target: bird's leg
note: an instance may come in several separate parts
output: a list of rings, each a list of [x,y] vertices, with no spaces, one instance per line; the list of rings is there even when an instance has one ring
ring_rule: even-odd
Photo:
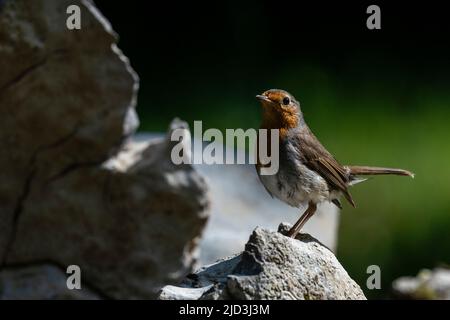
[[[317,206],[314,202],[309,202],[308,208],[306,210],[300,218],[289,231],[288,230],[287,236],[294,238],[295,238],[304,225],[314,214],[316,212]]]

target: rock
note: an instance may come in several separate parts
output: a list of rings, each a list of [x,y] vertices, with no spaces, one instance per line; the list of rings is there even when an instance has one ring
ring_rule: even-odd
[[[166,138],[136,143],[129,139],[139,124],[134,109],[139,81],[127,59],[116,46],[117,38],[110,25],[90,1],[62,0],[7,0],[0,11],[0,111],[0,148],[7,151],[0,154],[1,177],[0,192],[0,276],[4,279],[14,276],[14,272],[5,273],[11,266],[19,274],[29,266],[58,266],[62,271],[69,265],[79,265],[82,271],[82,285],[92,288],[103,298],[153,298],[164,284],[177,282],[192,270],[198,256],[198,241],[208,217],[207,187],[203,178],[189,165],[175,166],[170,159],[171,142]],[[65,28],[67,5],[80,5],[82,18],[82,30],[70,31]],[[174,121],[172,129],[186,124]]]
[[[31,203],[21,215],[14,244],[8,256],[7,263],[23,263],[44,260],[50,260],[64,266],[72,264],[79,265],[83,271],[83,279],[88,284],[94,284],[105,296],[115,298],[153,298],[161,286],[168,282],[176,282],[191,270],[198,256],[197,243],[208,216],[207,211],[208,202],[204,180],[189,166],[174,166],[170,159],[170,144],[165,139],[141,144],[127,143],[118,155],[100,167],[78,169],[46,186],[44,190],[40,188],[31,189],[26,202]]]
[[[209,285],[205,287],[199,288],[183,288],[170,285],[165,286],[159,297],[160,300],[197,300],[201,298],[205,292],[209,291],[213,285]]]
[[[331,251],[314,238],[307,234],[300,234],[295,240],[285,236],[281,232],[286,232],[289,226],[281,224],[279,232],[273,232],[260,228],[255,229],[245,247],[245,251],[238,255],[225,259],[204,267],[187,277],[179,287],[167,286],[162,289],[160,294],[159,299],[270,299],[296,299],[307,300],[330,299],[366,299],[360,287],[352,280]]]
[[[109,24],[89,1],[54,0],[14,1],[9,0],[4,3],[0,16],[0,70],[0,103],[1,113],[0,148],[9,152],[2,152],[0,159],[2,183],[0,187],[0,211],[2,215],[0,229],[0,256],[4,255],[13,232],[11,226],[22,210],[22,200],[27,196],[29,188],[36,180],[51,181],[77,168],[98,166],[116,152],[125,137],[133,133],[137,126],[134,108],[138,86],[138,79],[125,57],[116,46],[117,37]],[[78,4],[82,11],[82,30],[70,31],[66,28],[66,8],[72,4]]]
[[[293,223],[301,216],[301,209],[293,208],[278,200],[271,197],[264,188],[260,182],[253,165],[248,164],[242,165],[217,165],[193,164],[194,168],[205,177],[210,190],[211,208],[211,216],[200,242],[200,265],[210,264],[222,257],[229,256],[241,250],[248,239],[248,236],[256,226],[271,229],[275,228],[281,221],[287,220]],[[339,218],[339,211],[334,204],[321,204],[317,212],[308,222],[303,230],[318,239],[334,252],[336,250]],[[132,137],[137,141],[152,139],[162,136],[156,133],[140,133]],[[237,149],[236,153],[241,153],[246,151]],[[227,146],[226,153],[230,152]],[[196,154],[197,158],[201,156]]]
[[[1,286],[0,297],[1,300],[35,300],[40,299],[73,300],[77,299],[90,300],[96,300],[102,298],[88,288],[84,287],[77,289],[69,290],[66,285],[67,275],[56,266],[43,264],[45,265],[29,266],[21,268],[8,268],[0,273],[0,288]]]
[[[394,297],[401,299],[412,299],[443,300],[450,300],[450,269],[441,268],[437,268],[433,270],[426,269],[421,271],[416,277],[401,277],[393,282],[392,286]]]

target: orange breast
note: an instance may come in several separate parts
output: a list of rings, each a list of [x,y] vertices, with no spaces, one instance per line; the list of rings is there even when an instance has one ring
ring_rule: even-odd
[[[297,112],[292,112],[283,109],[283,110],[272,111],[270,112],[266,110],[263,113],[263,120],[260,129],[268,129],[266,145],[266,149],[265,151],[269,157],[271,154],[271,129],[279,129],[279,139],[282,140],[286,137],[288,130],[297,126],[299,122],[299,118]],[[263,166],[260,161],[259,154],[259,136],[258,134],[257,143],[257,161],[256,168],[258,169]]]

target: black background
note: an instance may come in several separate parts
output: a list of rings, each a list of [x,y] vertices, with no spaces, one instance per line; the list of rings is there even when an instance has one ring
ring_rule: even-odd
[[[328,70],[340,71],[352,68],[369,68],[372,72],[359,75],[376,77],[378,73],[388,73],[394,64],[397,73],[410,74],[412,78],[428,77],[430,81],[448,81],[447,72],[441,68],[442,62],[450,57],[448,12],[443,2],[422,2],[400,1],[380,2],[268,1],[159,1],[122,1],[96,0],[96,4],[122,37],[119,45],[129,57],[141,78],[140,103],[138,110],[143,118],[155,111],[164,112],[168,108],[180,110],[185,99],[196,101],[220,96],[225,99],[230,96],[259,91],[270,86],[265,81],[269,75],[276,74],[280,67],[299,60],[309,64],[316,62]],[[382,30],[370,30],[366,29],[367,7],[371,4],[378,4],[381,9]],[[171,116],[159,118],[165,122],[163,126],[149,129],[164,129]]]

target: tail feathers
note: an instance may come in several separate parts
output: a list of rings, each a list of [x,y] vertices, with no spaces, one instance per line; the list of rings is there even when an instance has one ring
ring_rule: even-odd
[[[414,178],[414,174],[409,171],[401,169],[391,168],[376,167],[362,166],[348,166],[349,173],[352,175],[392,175],[409,176],[413,178]]]

